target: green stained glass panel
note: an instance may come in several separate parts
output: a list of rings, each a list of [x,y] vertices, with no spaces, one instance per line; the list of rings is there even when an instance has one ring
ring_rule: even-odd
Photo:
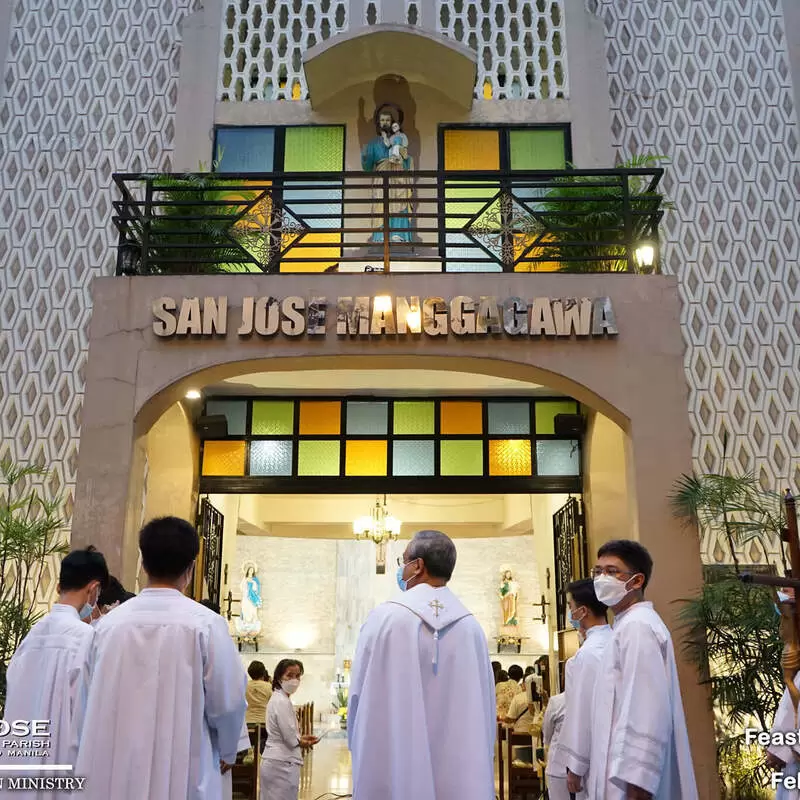
[[[530,129],[526,130],[513,130],[509,132],[510,144],[510,158],[512,170],[562,170],[566,168],[565,132],[561,129]]]
[[[551,435],[555,433],[554,422],[555,416],[559,414],[578,414],[578,404],[574,401],[545,401],[535,403],[536,435]]]
[[[479,476],[484,474],[483,445],[482,440],[452,440],[441,442],[441,476]]]
[[[285,435],[293,433],[294,411],[294,401],[255,401],[253,405],[252,435]]]
[[[285,139],[284,172],[308,172],[341,171],[343,167],[344,143],[344,128],[339,126],[302,126],[285,128]]]
[[[394,435],[433,435],[435,422],[435,404],[431,402],[402,401],[394,403]]]
[[[320,476],[338,476],[340,472],[340,443],[336,441],[306,440],[299,442],[298,465],[298,473],[299,477]]]

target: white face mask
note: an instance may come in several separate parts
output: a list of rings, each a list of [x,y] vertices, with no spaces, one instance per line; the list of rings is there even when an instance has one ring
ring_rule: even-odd
[[[281,687],[283,691],[290,695],[296,692],[299,687],[300,683],[300,679],[290,679],[281,681]]]
[[[626,587],[632,578],[627,582],[623,582],[612,576],[603,574],[594,578],[593,582],[596,595],[599,601],[608,607],[612,608],[617,605],[626,597],[630,590]]]

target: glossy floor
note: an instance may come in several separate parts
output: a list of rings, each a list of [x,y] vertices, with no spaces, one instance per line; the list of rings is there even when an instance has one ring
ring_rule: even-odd
[[[332,800],[338,796],[352,794],[351,761],[345,732],[336,731],[326,735],[306,758],[301,774],[299,800],[315,800],[319,799]]]

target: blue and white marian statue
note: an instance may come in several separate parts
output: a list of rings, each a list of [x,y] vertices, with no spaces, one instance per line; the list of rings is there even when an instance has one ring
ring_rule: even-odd
[[[257,565],[251,561],[247,561],[242,565],[243,578],[240,586],[241,590],[241,608],[240,615],[236,622],[237,634],[248,638],[257,636],[262,628],[259,613],[262,606],[261,584],[257,574]]]

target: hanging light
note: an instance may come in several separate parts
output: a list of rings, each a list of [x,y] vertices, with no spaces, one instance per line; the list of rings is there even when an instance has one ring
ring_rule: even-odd
[[[369,516],[358,517],[353,524],[354,537],[358,540],[370,539],[377,544],[398,539],[402,525],[401,521],[390,515],[387,508],[386,495],[382,499],[378,496]]]

